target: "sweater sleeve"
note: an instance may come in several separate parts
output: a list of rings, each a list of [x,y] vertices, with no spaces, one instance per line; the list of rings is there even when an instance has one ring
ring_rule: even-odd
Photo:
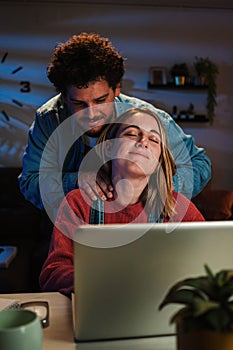
[[[78,226],[89,222],[89,218],[90,208],[88,198],[83,191],[78,189],[70,192],[64,199],[60,207],[53,231],[48,256],[42,268],[39,278],[40,287],[42,291],[58,291],[69,296],[74,290],[74,278],[73,255],[73,241],[75,238],[75,233]]]
[[[66,295],[70,295],[74,289],[74,279],[73,275],[74,271],[73,262],[73,241],[66,236],[55,227],[53,233],[48,256],[43,266],[40,274],[39,279],[40,286],[42,291],[58,291]]]

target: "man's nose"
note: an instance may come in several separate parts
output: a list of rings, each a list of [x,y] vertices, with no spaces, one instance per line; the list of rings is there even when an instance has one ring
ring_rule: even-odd
[[[94,106],[88,105],[85,107],[85,111],[84,112],[86,117],[90,119],[93,119],[94,118],[96,113],[95,114],[95,110]]]

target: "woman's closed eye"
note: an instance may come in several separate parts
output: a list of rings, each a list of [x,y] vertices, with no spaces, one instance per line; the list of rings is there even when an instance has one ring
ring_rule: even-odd
[[[128,132],[124,134],[125,136],[134,137],[138,137],[139,136],[138,133],[134,132]]]
[[[160,144],[160,138],[158,134],[157,136],[157,132],[149,131],[151,132],[145,132],[143,131],[139,128],[135,126],[129,126],[122,130],[120,134],[120,137],[123,137],[138,141],[139,141],[142,139],[147,139],[150,143],[155,144]]]
[[[140,130],[137,129],[139,128],[130,127],[126,127],[125,129],[121,131],[119,135],[120,137],[124,137],[128,138],[133,139],[139,138],[140,134]]]
[[[153,137],[149,137],[149,140],[153,142],[153,143],[160,144],[160,140],[156,137],[152,136]]]
[[[125,132],[122,136],[123,136],[127,137],[131,139],[135,139],[139,141],[140,139],[144,137],[140,132],[134,131],[129,131]],[[157,136],[153,135],[148,137],[148,140],[153,143],[158,144],[160,143],[160,139]]]

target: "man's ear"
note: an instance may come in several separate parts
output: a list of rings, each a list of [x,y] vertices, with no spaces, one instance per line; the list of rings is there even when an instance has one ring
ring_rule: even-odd
[[[115,90],[115,97],[119,96],[121,91],[121,85],[122,84],[118,83]]]
[[[62,91],[61,95],[63,99],[64,102],[67,103],[67,95],[63,92]]]

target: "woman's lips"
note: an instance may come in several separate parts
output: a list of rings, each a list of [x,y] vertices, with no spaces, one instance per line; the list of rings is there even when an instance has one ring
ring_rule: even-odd
[[[138,157],[138,155],[143,157],[147,159],[150,159],[148,155],[144,153],[138,152],[129,152],[129,154],[133,155],[137,155]]]

